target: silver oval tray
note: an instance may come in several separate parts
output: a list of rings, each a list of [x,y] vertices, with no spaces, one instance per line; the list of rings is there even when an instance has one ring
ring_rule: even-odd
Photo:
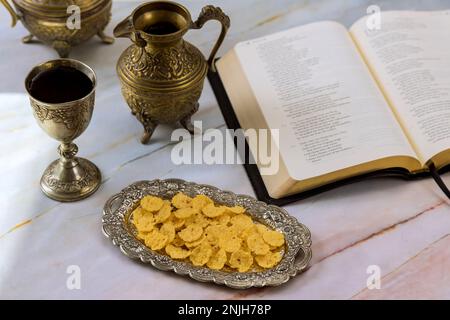
[[[307,268],[312,256],[310,231],[282,208],[272,205],[268,205],[249,196],[239,195],[207,185],[203,185],[176,179],[136,182],[110,198],[105,205],[102,220],[103,233],[127,256],[133,259],[138,259],[144,263],[149,263],[158,269],[166,271],[172,271],[180,275],[187,275],[195,280],[203,282],[211,282],[237,289],[244,289],[253,287],[276,286],[283,284]],[[283,257],[279,264],[273,268],[264,271],[240,273],[236,272],[215,271],[205,267],[196,267],[188,262],[176,261],[165,255],[152,251],[136,238],[134,227],[130,221],[132,211],[137,207],[140,200],[147,195],[153,195],[169,199],[178,193],[182,192],[192,197],[198,194],[207,195],[217,203],[229,206],[241,205],[246,208],[248,213],[256,220],[281,232],[285,235],[286,245]]]

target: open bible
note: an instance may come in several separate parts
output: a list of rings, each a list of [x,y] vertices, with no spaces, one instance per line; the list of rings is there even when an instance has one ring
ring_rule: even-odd
[[[368,30],[365,18],[360,19],[348,30],[339,23],[327,21],[310,24],[249,41],[242,42],[216,62],[218,74],[210,73],[209,78],[228,125],[233,128],[278,129],[280,138],[276,144],[280,157],[280,168],[276,175],[257,176],[257,167],[247,170],[259,199],[281,204],[321,191],[366,177],[382,175],[395,175],[411,178],[432,175],[446,194],[450,194],[437,173],[445,171],[450,163],[450,11],[428,12],[393,11],[382,13],[380,29]],[[255,151],[256,145],[249,145],[251,152]]]

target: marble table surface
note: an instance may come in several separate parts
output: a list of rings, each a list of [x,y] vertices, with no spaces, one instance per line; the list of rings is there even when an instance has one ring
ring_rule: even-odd
[[[134,181],[161,178],[179,178],[213,185],[236,192],[253,195],[251,186],[241,165],[208,165],[177,166],[169,160],[174,144],[169,142],[171,127],[158,128],[152,143],[146,146],[139,144],[141,128],[131,115],[121,96],[114,66],[120,54],[130,43],[122,38],[112,46],[104,46],[96,38],[73,51],[72,57],[86,62],[96,70],[98,77],[96,109],[89,128],[77,141],[81,155],[94,161],[103,171],[103,184],[95,195],[81,202],[68,204],[57,203],[45,197],[39,190],[39,180],[43,170],[56,156],[57,143],[49,138],[35,123],[23,87],[23,80],[33,65],[57,57],[52,49],[38,44],[24,45],[19,40],[27,32],[20,23],[12,30],[6,10],[0,9],[0,298],[128,299],[343,299],[450,298],[450,204],[431,179],[408,183],[387,179],[369,181],[345,187],[287,206],[286,210],[310,228],[313,241],[313,257],[310,270],[281,287],[237,291],[208,284],[202,284],[131,261],[120,253],[101,232],[102,207],[109,197]],[[367,8],[373,1],[351,0],[347,1],[257,0],[233,1],[195,0],[183,2],[196,16],[202,6],[209,3],[219,5],[231,16],[233,26],[221,52],[228,50],[238,41],[318,20],[337,20],[348,26],[365,14]],[[193,119],[203,121],[204,128],[226,128],[210,86],[206,85],[199,111]],[[381,10],[406,9],[429,10],[450,8],[450,1],[378,1]],[[202,31],[191,31],[187,38],[206,53],[218,31],[217,26],[211,23]],[[114,0],[113,19],[107,31],[110,35],[113,27],[137,6],[139,2]],[[69,290],[67,284],[70,267],[79,266],[81,289]],[[380,272],[380,289],[370,290],[366,285],[373,269]],[[450,176],[444,178],[450,185]]]

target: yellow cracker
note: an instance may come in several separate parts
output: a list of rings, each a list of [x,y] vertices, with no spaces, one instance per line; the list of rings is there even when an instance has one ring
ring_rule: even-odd
[[[265,232],[264,232],[262,236],[265,242],[269,244],[270,246],[275,247],[279,247],[283,245],[285,241],[284,236],[283,234],[277,231],[273,231],[269,230]]]
[[[185,246],[190,249],[193,248],[194,248],[198,246],[206,239],[205,235],[202,235],[198,240],[191,242],[187,242],[186,241]]]
[[[166,245],[168,240],[168,236],[164,234],[163,234],[157,230],[154,230],[148,234],[145,239],[145,244],[153,250],[155,251],[163,249]]]
[[[197,225],[201,226],[202,228],[206,228],[210,223],[207,218],[200,213],[197,213],[186,219],[186,225],[194,224]]]
[[[187,208],[182,208],[175,211],[174,213],[175,217],[176,217],[180,219],[186,219],[192,216],[193,215],[197,212],[195,209],[186,207]]]
[[[270,247],[264,241],[261,235],[257,233],[253,234],[247,238],[247,244],[251,251],[255,253],[257,255],[263,255],[267,254],[270,250]]]
[[[213,203],[213,200],[208,197],[204,195],[200,194],[200,195],[195,196],[192,201],[192,207],[197,210],[200,211],[207,205]]]
[[[214,252],[211,257],[207,263],[207,267],[214,270],[219,270],[223,269],[225,264],[227,261],[227,256],[226,252],[222,249],[219,249]]]
[[[182,240],[186,241],[187,242],[192,242],[197,240],[202,236],[203,232],[203,228],[201,226],[190,224],[192,225],[188,225],[185,229],[181,230],[178,234]]]
[[[170,221],[165,223],[161,226],[160,231],[161,233],[166,235],[168,236],[168,240],[167,243],[171,243],[173,242],[175,238],[176,232],[175,228],[172,222],[171,223]]]
[[[158,213],[155,214],[155,219],[157,223],[162,223],[168,220],[171,216],[172,208],[169,201],[165,200],[163,203],[163,205],[158,212]]]
[[[226,252],[231,253],[238,251],[240,248],[242,243],[242,239],[241,239],[235,234],[231,232],[227,232],[227,233],[223,235],[219,235],[219,247],[225,250]]]
[[[139,207],[135,209],[132,213],[133,223],[136,225],[143,221],[153,220],[153,215],[152,213],[145,210],[141,207],[139,205]]]
[[[145,240],[145,239],[148,234],[148,232],[138,232],[137,237],[139,240]]]
[[[255,259],[258,265],[266,269],[271,268],[278,264],[281,260],[282,256],[280,252],[270,252],[266,254],[259,256],[259,255],[255,257]]]
[[[226,210],[222,207],[215,207],[214,204],[209,204],[204,207],[203,206],[202,212],[204,215],[210,218],[215,218],[221,216],[225,211]]]
[[[252,254],[251,250],[248,246],[246,241],[243,241],[241,245],[240,251],[241,250],[247,252],[251,254]]]
[[[231,254],[229,261],[230,266],[236,269],[240,272],[246,272],[250,269],[253,264],[253,257],[250,253],[240,250]]]
[[[207,220],[211,226],[220,225],[227,227],[231,217],[230,218],[229,214],[224,214],[216,218],[207,218]]]
[[[179,235],[175,235],[175,237],[172,243],[171,244],[175,246],[180,247],[184,246],[185,242],[185,241],[180,238]]]
[[[244,227],[242,226],[231,225],[230,227],[227,227],[227,233],[232,234],[238,236],[242,235],[241,234],[244,229]]]
[[[140,232],[150,232],[153,230],[156,223],[156,222],[152,214],[147,214],[139,219],[137,222],[134,222],[135,225],[137,230]]]
[[[235,206],[233,207],[225,207],[227,212],[229,212],[235,214],[242,214],[246,211],[244,207],[240,206]]]
[[[245,240],[249,237],[254,234],[257,234],[258,232],[255,225],[252,225],[245,229],[240,233],[240,237]]]
[[[216,225],[214,226],[209,226],[206,228],[204,233],[207,240],[210,244],[218,244],[220,234],[226,231],[226,227],[220,225]]]
[[[178,209],[186,208],[190,208],[192,205],[192,198],[182,193],[179,193],[173,197],[172,200],[172,204]]]
[[[251,217],[243,214],[238,214],[240,215],[233,216],[230,221],[231,224],[235,227],[241,232],[246,229],[252,226],[253,225],[253,221]]]
[[[160,210],[164,203],[164,201],[160,198],[153,196],[145,196],[140,202],[143,209],[148,211],[153,212]]]
[[[190,250],[186,250],[170,244],[166,246],[165,250],[166,252],[171,258],[179,260],[188,258],[191,254],[191,252]]]
[[[266,232],[270,230],[269,228],[262,224],[257,224],[256,227],[258,232],[262,235]]]
[[[189,257],[194,266],[202,266],[206,264],[210,259],[212,254],[212,247],[207,244],[201,244],[203,245],[197,247],[194,249]]]
[[[172,216],[170,220],[174,226],[176,231],[178,231],[182,229],[185,224],[185,220],[183,219],[176,218],[175,216]]]
[[[231,219],[230,215],[226,214],[224,214],[218,218],[218,224],[222,225],[227,226]]]
[[[139,205],[132,213],[133,221],[135,224],[139,222],[146,214],[147,212],[140,206]]]
[[[203,216],[205,223],[204,221],[203,227],[206,228],[206,227],[214,225],[218,225],[218,219],[214,218],[210,218]]]

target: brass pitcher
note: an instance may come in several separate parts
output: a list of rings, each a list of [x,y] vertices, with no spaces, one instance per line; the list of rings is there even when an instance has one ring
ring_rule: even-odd
[[[144,127],[144,132],[141,141],[144,145],[148,143],[156,127],[160,124],[173,124],[178,122],[193,134],[194,128],[191,122],[191,117],[199,108],[198,102],[202,92],[205,78],[209,69],[214,70],[214,58],[225,37],[230,25],[230,19],[219,7],[207,6],[203,8],[197,21],[193,22],[189,11],[182,5],[167,1],[155,1],[143,4],[134,10],[132,14],[116,26],[114,33],[114,37],[127,37],[134,43],[122,53],[117,64],[117,72],[122,84],[122,93],[133,114]],[[183,40],[183,36],[191,29],[200,29],[208,20],[218,20],[222,26],[221,34],[207,61],[198,48]]]
[[[72,47],[86,41],[97,34],[105,44],[112,44],[114,39],[105,35],[104,30],[109,22],[111,17],[112,0],[12,0],[17,12],[11,6],[7,0],[0,0],[12,16],[12,26],[14,27],[19,19],[31,34],[22,39],[22,43],[31,43],[35,37],[42,42],[52,46],[58,53],[60,57],[67,57]],[[68,9],[71,5],[78,6],[80,15],[80,22],[79,26],[68,26],[68,21],[72,18],[74,13]]]

